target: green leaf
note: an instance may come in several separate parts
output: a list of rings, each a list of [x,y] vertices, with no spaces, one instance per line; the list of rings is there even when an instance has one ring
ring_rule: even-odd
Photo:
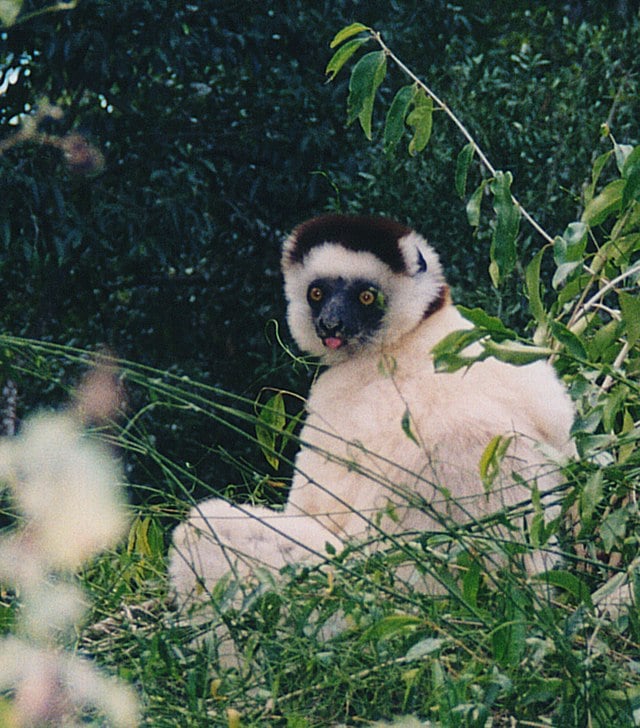
[[[547,318],[546,312],[542,301],[540,272],[542,259],[545,251],[543,247],[534,257],[527,266],[525,270],[525,287],[531,313],[535,319],[540,324],[545,323]]]
[[[458,353],[487,335],[484,331],[477,329],[463,329],[452,332],[434,346],[431,351],[436,371],[445,371],[452,372],[467,366],[480,359],[484,358],[482,353],[478,355],[465,357]]]
[[[637,200],[640,196],[640,146],[633,149],[626,159],[622,171],[622,175],[626,182],[623,192],[621,204],[624,210],[633,201]]]
[[[406,116],[413,101],[415,90],[411,84],[400,88],[394,97],[387,114],[384,132],[384,149],[385,153],[390,153],[396,146],[404,133]]]
[[[548,358],[554,351],[550,348],[526,344],[518,341],[507,341],[499,343],[489,339],[482,344],[487,354],[501,361],[518,366],[522,366],[540,360]]]
[[[401,423],[402,429],[406,436],[417,445],[419,445],[418,441],[413,433],[411,426],[411,417],[408,407],[404,413],[402,417]]]
[[[640,145],[631,149],[625,158],[621,171],[622,178],[629,179],[635,169],[640,163]]]
[[[622,196],[627,181],[623,179],[617,179],[605,186],[602,191],[587,204],[581,216],[581,221],[591,227],[595,227],[603,223],[611,214],[620,210],[622,203]]]
[[[457,157],[455,175],[455,190],[462,200],[466,193],[466,186],[468,175],[468,171],[475,152],[475,147],[473,143],[469,143],[463,147]]]
[[[580,360],[587,360],[587,354],[584,346],[581,340],[563,324],[553,320],[550,325],[552,334],[565,348],[570,355]]]
[[[347,61],[350,59],[359,48],[370,40],[368,37],[354,39],[350,41],[337,50],[328,63],[324,73],[330,76],[329,80],[333,80]]]
[[[257,439],[264,457],[274,470],[278,470],[279,466],[279,459],[276,453],[277,449],[276,445],[278,436],[282,433],[286,425],[286,418],[284,400],[282,395],[279,391],[265,403],[259,410],[255,427]]]
[[[563,285],[572,273],[576,270],[581,269],[581,261],[572,261],[559,265],[556,270],[552,279],[552,287],[556,289]]]
[[[366,630],[362,635],[362,639],[368,640],[373,639],[377,641],[391,638],[398,635],[403,636],[413,634],[417,628],[423,624],[422,618],[413,615],[405,614],[394,614],[382,618]]]
[[[371,28],[358,22],[354,22],[341,30],[335,35],[330,44],[330,48],[333,48],[342,43],[346,40],[359,33],[365,31],[370,32]]]
[[[588,229],[587,225],[583,222],[572,222],[566,228],[562,236],[556,237],[554,241],[554,259],[558,265],[570,261],[583,260],[586,244]]]
[[[512,175],[508,172],[505,173],[498,171],[490,184],[490,190],[494,197],[494,210],[496,214],[496,219],[492,239],[490,253],[492,265],[490,269],[493,284],[496,288],[502,280],[512,272],[516,262],[516,239],[519,231],[520,217],[520,211],[513,200],[511,192]]]
[[[607,432],[613,432],[616,428],[616,420],[619,413],[627,400],[629,393],[628,387],[623,384],[618,384],[611,389],[607,394],[604,403],[602,411],[602,423],[603,429]]]
[[[371,124],[375,95],[386,74],[387,63],[386,54],[382,51],[373,51],[362,57],[354,67],[350,79],[348,103],[347,101],[348,114],[347,123],[351,124],[357,117],[368,140],[372,139]]]
[[[473,227],[478,227],[480,222],[481,204],[485,188],[488,183],[488,180],[484,180],[476,189],[471,196],[466,206],[466,212],[469,224]]]
[[[462,565],[466,567],[462,581],[462,587],[463,597],[466,603],[472,606],[476,607],[478,603],[478,594],[482,579],[482,570],[480,561],[473,558],[468,558]]]
[[[627,160],[633,149],[632,145],[623,144],[619,144],[616,142],[614,142],[613,149],[615,156],[617,168],[622,175],[624,167]]]
[[[517,335],[515,331],[506,327],[502,321],[497,317],[487,314],[483,309],[477,308],[472,309],[462,306],[457,306],[458,310],[464,318],[474,324],[474,326],[487,332],[494,338],[499,339],[515,339]]]
[[[500,472],[501,464],[512,441],[513,437],[500,435],[496,435],[491,440],[483,452],[479,462],[479,469],[480,475],[485,492],[490,492],[492,486],[497,476]]]
[[[613,149],[600,155],[595,161],[592,168],[592,176],[591,183],[584,194],[585,204],[588,204],[593,198],[595,191],[601,172],[613,153]]]
[[[424,150],[430,138],[432,129],[433,107],[433,102],[431,97],[427,96],[423,90],[419,89],[413,97],[414,108],[407,117],[406,123],[414,129],[413,136],[409,144],[409,152],[412,157]]]
[[[618,450],[618,456],[617,460],[618,464],[623,464],[629,459],[636,449],[637,444],[634,438],[629,439],[622,437]],[[623,417],[622,427],[620,433],[623,436],[635,431],[635,422],[633,417],[629,411],[625,410]]]
[[[501,620],[491,634],[492,647],[494,658],[503,665],[515,665],[519,663],[526,646],[527,628],[525,617],[525,612],[529,607],[529,603],[523,592],[507,582],[501,594],[504,603],[503,610],[504,614],[499,616]]]
[[[592,338],[588,343],[588,354],[589,358],[593,363],[604,358],[612,359],[614,357],[608,357],[608,349],[612,346],[617,346],[617,341],[621,334],[624,327],[624,321],[618,321],[614,319],[601,326],[596,331]]]
[[[556,289],[565,282],[573,271],[581,268],[583,263],[586,249],[588,226],[583,222],[573,222],[567,226],[562,236],[557,236],[554,240],[554,258],[557,268],[552,281],[552,286]]]
[[[8,27],[13,25],[22,8],[23,0],[0,0],[0,21],[3,25]]]
[[[563,590],[575,598],[576,601],[585,603],[591,605],[591,597],[588,585],[578,577],[567,571],[554,569],[534,577],[535,580]]]
[[[640,296],[634,295],[621,291],[617,294],[620,305],[624,323],[627,334],[627,340],[630,347],[634,345],[640,338]]]
[[[412,646],[405,655],[405,660],[418,660],[439,650],[447,643],[447,640],[443,638],[436,638],[430,637],[422,640]]]
[[[620,508],[612,511],[602,522],[599,530],[606,553],[610,553],[614,546],[618,543],[623,541],[626,534],[626,526],[630,515],[626,509]]]
[[[589,476],[580,496],[580,513],[582,521],[587,525],[589,524],[597,507],[601,502],[604,495],[603,484],[603,471],[599,469],[594,472]]]

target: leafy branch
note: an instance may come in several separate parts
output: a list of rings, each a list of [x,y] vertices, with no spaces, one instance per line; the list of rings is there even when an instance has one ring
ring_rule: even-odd
[[[513,270],[516,262],[516,239],[519,232],[519,222],[521,215],[550,245],[554,238],[543,229],[511,192],[512,174],[496,169],[461,120],[438,95],[395,55],[376,30],[359,23],[354,23],[340,31],[331,42],[331,47],[337,49],[327,65],[326,72],[331,81],[356,52],[368,41],[374,40],[382,50],[367,53],[355,64],[350,77],[348,107],[348,124],[358,119],[367,138],[372,139],[372,116],[375,94],[385,77],[389,58],[413,83],[402,87],[396,93],[387,113],[384,131],[384,149],[388,154],[397,146],[407,126],[412,127],[413,133],[409,145],[409,154],[414,155],[424,150],[431,136],[434,109],[443,111],[461,133],[467,143],[458,156],[456,168],[456,189],[462,198],[465,194],[469,167],[475,155],[492,178],[485,179],[471,196],[467,205],[467,213],[471,225],[477,228],[480,218],[480,205],[486,189],[493,195],[496,220],[492,238],[490,274],[495,287]]]

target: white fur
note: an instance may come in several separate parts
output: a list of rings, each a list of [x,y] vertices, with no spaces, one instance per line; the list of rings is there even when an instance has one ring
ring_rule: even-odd
[[[445,285],[437,255],[416,232],[398,241],[406,262],[407,273],[394,273],[371,253],[350,251],[331,241],[312,249],[301,264],[289,262],[287,252],[296,241],[286,240],[283,266],[290,328],[300,348],[317,355],[326,354],[314,332],[306,300],[307,285],[320,276],[365,277],[379,284],[389,305],[384,325],[374,344],[323,372],[312,387],[290,497],[282,514],[262,508],[237,507],[215,498],[194,507],[187,521],[176,529],[170,570],[172,583],[182,603],[215,585],[230,569],[245,578],[258,574],[259,565],[275,571],[287,563],[321,559],[328,541],[335,547],[382,527],[387,532],[442,530],[444,523],[469,521],[529,498],[530,490],[509,476],[514,471],[544,490],[559,482],[559,477],[537,447],[539,442],[567,455],[573,451],[568,437],[574,413],[570,400],[550,366],[540,362],[519,368],[491,359],[456,373],[435,373],[431,356],[432,347],[450,332],[469,326],[449,302],[425,319],[424,313]],[[501,473],[488,496],[479,477],[479,460],[495,435],[513,436]],[[416,252],[419,248],[427,264],[427,272],[419,272]],[[408,414],[413,441],[401,425]],[[418,507],[422,498],[427,507]]]

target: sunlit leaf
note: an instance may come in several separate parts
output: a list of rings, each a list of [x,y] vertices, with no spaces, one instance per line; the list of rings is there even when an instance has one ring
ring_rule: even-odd
[[[479,462],[479,471],[483,486],[486,492],[490,492],[492,486],[497,476],[500,472],[502,462],[513,438],[508,436],[496,435],[491,440],[483,452]]]
[[[466,213],[469,224],[473,227],[478,227],[480,222],[481,208],[481,204],[485,188],[488,182],[487,180],[484,180],[476,189],[471,196],[466,206]]]
[[[613,143],[613,149],[618,169],[621,174],[623,173],[624,166],[627,160],[633,149],[632,145],[624,144],[619,144],[616,142]]]
[[[556,289],[563,285],[565,282],[574,271],[581,269],[582,265],[582,261],[574,261],[570,262],[566,262],[558,265],[552,279],[552,287]]]
[[[588,229],[587,225],[583,222],[572,222],[566,228],[562,236],[559,236],[554,239],[554,259],[557,265],[570,261],[582,260],[585,252]]]
[[[618,384],[609,391],[604,402],[602,413],[602,421],[603,429],[608,432],[613,432],[616,428],[616,420],[622,408],[629,393],[628,387],[623,384]]]
[[[363,633],[363,638],[378,640],[388,639],[397,635],[404,635],[413,633],[422,623],[422,618],[408,614],[394,614],[382,618]]]
[[[282,395],[279,391],[265,403],[259,410],[255,427],[257,439],[264,457],[271,466],[276,470],[279,468],[279,459],[276,453],[277,449],[277,439],[286,426],[286,418],[284,400]]]
[[[0,23],[8,27],[14,23],[21,10],[23,4],[23,0],[0,0]]]
[[[519,662],[525,649],[525,641],[527,637],[527,628],[523,606],[526,608],[526,599],[521,591],[510,584],[506,584],[502,596],[504,603],[504,614],[501,623],[496,626],[491,635],[494,658],[503,665],[514,665]]]
[[[486,336],[486,332],[479,329],[463,329],[452,332],[445,337],[432,348],[432,355],[436,371],[443,371],[452,372],[468,366],[484,357],[482,353],[468,356],[461,356],[460,352]]]
[[[414,97],[414,108],[407,117],[406,121],[407,125],[413,127],[413,136],[409,144],[409,151],[410,155],[414,156],[424,150],[430,138],[432,129],[433,109],[433,100],[420,89]]]
[[[632,150],[625,161],[622,172],[623,177],[626,181],[623,192],[621,204],[624,210],[632,201],[640,199],[640,145]]]
[[[329,80],[333,80],[347,61],[350,59],[359,48],[370,40],[368,37],[364,37],[351,40],[338,49],[329,61],[325,70],[325,74],[330,76]]]
[[[585,204],[588,204],[593,198],[599,178],[604,167],[611,157],[613,150],[610,150],[597,157],[592,167],[592,174],[591,183],[584,194]]]
[[[553,287],[556,288],[563,283],[570,274],[572,272],[580,267],[584,260],[587,239],[588,227],[584,222],[572,222],[566,228],[562,236],[557,236],[554,240],[554,260],[557,266],[557,269],[552,282]]]
[[[330,44],[330,48],[333,48],[342,43],[346,40],[364,31],[370,31],[371,29],[367,26],[357,22],[355,22],[342,29],[335,35]]]
[[[482,578],[482,568],[479,560],[473,558],[469,558],[462,564],[465,568],[464,575],[462,581],[462,590],[464,599],[466,603],[472,606],[477,606],[478,600],[478,594]]]
[[[611,511],[601,523],[599,531],[606,552],[610,553],[616,544],[623,541],[626,533],[626,529],[629,518],[629,514],[626,509],[621,508]]]
[[[635,422],[633,417],[629,411],[625,411],[623,416],[622,427],[620,433],[622,437],[618,450],[618,456],[617,461],[620,465],[624,463],[632,456],[636,449],[637,443],[633,437],[627,440],[624,436],[635,432]]]
[[[411,647],[405,655],[405,660],[417,660],[440,650],[448,642],[443,638],[435,638],[431,637],[422,640]]]
[[[620,210],[622,203],[622,197],[626,181],[623,179],[617,179],[608,184],[603,190],[588,203],[583,212],[581,218],[583,222],[591,227],[595,227],[601,224],[612,214]]]

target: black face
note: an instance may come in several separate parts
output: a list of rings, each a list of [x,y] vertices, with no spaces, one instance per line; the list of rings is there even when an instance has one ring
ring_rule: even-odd
[[[312,317],[316,332],[327,348],[334,350],[359,348],[367,343],[380,328],[386,309],[386,302],[384,294],[377,285],[364,279],[348,280],[341,278],[323,278],[314,280],[309,286],[307,292],[307,300],[311,309]]]

